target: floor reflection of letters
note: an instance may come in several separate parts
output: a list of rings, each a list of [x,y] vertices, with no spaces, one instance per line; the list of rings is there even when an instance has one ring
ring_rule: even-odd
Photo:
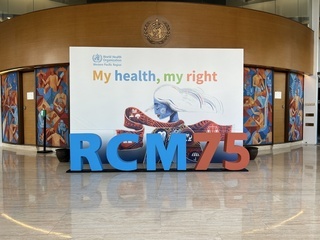
[[[204,174],[200,172],[199,173],[195,172],[196,179],[193,179],[195,180],[190,179],[187,181],[188,187],[188,191],[192,191],[186,195],[191,196],[192,206],[195,208],[203,208],[203,206],[210,208],[218,209],[221,208],[220,200],[219,195],[219,190],[221,187],[219,182],[212,182],[207,174]]]
[[[247,177],[248,173],[246,172],[228,172],[230,173],[226,173],[223,175],[224,185],[224,199],[225,207],[230,208],[244,208],[248,206],[248,200],[249,200],[247,192],[248,192],[248,181]]]
[[[206,206],[209,208],[242,208],[248,204],[247,193],[247,173],[236,172],[216,173],[214,174],[221,174],[221,181],[211,180],[210,174],[201,172],[153,172],[147,173],[125,172],[109,174],[113,176],[105,178],[105,174],[101,173],[81,174],[71,174],[71,198],[75,208],[92,207],[99,208],[100,204],[110,204],[116,208],[130,211],[145,208],[156,209],[181,209],[190,207],[194,208]],[[103,200],[107,198],[107,203]]]
[[[102,203],[102,194],[99,189],[102,178],[101,173],[84,174],[79,174],[75,173],[70,175],[70,183],[71,191],[70,200],[72,203],[72,208],[78,209],[79,208],[98,208]]]

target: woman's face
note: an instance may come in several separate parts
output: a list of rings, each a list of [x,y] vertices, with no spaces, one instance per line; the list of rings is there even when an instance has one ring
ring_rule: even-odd
[[[174,112],[169,106],[165,104],[158,101],[159,100],[154,99],[154,112],[158,117],[159,119],[163,119],[172,115]]]

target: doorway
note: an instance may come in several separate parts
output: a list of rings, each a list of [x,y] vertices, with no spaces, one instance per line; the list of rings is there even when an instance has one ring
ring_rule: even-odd
[[[275,144],[282,143],[286,142],[286,125],[285,127],[286,119],[286,98],[287,94],[286,85],[286,73],[284,72],[274,72],[274,98],[273,121],[274,119],[273,128],[273,143]]]
[[[36,112],[35,105],[36,107],[35,100],[35,78],[33,70],[32,72],[26,72],[22,73],[22,80],[23,102],[22,104],[23,108],[23,114],[24,140],[24,144],[27,145],[36,145]]]

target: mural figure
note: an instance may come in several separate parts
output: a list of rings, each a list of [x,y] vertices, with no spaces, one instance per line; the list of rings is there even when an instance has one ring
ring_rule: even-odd
[[[18,108],[18,72],[14,72],[10,73],[1,75],[1,101],[2,131],[2,141],[9,143],[19,143],[20,139],[19,138],[19,130],[18,123],[19,119]]]
[[[244,145],[253,145],[272,144],[272,107],[273,103],[272,88],[273,71],[266,69],[244,68],[244,109],[243,113],[244,117],[244,132],[249,136],[245,142],[244,140]]]
[[[37,101],[37,113],[38,117],[37,122],[37,144],[42,146],[44,139],[44,120],[46,120],[46,145],[56,147],[65,147],[69,145],[69,121],[68,104],[69,98],[68,67],[52,67],[48,68],[36,69]],[[45,119],[40,115],[41,110],[46,110],[47,115],[46,115]]]
[[[289,112],[288,141],[295,141],[302,140],[303,134],[302,136],[303,126],[303,82],[304,80],[302,75],[293,73],[289,73]]]

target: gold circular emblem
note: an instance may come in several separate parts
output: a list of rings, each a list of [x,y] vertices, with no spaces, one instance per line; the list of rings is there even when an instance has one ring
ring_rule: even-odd
[[[168,23],[162,19],[156,18],[155,20],[151,20],[146,22],[143,29],[143,33],[148,42],[152,44],[157,44],[161,45],[165,43],[168,39],[170,35],[170,27]]]

